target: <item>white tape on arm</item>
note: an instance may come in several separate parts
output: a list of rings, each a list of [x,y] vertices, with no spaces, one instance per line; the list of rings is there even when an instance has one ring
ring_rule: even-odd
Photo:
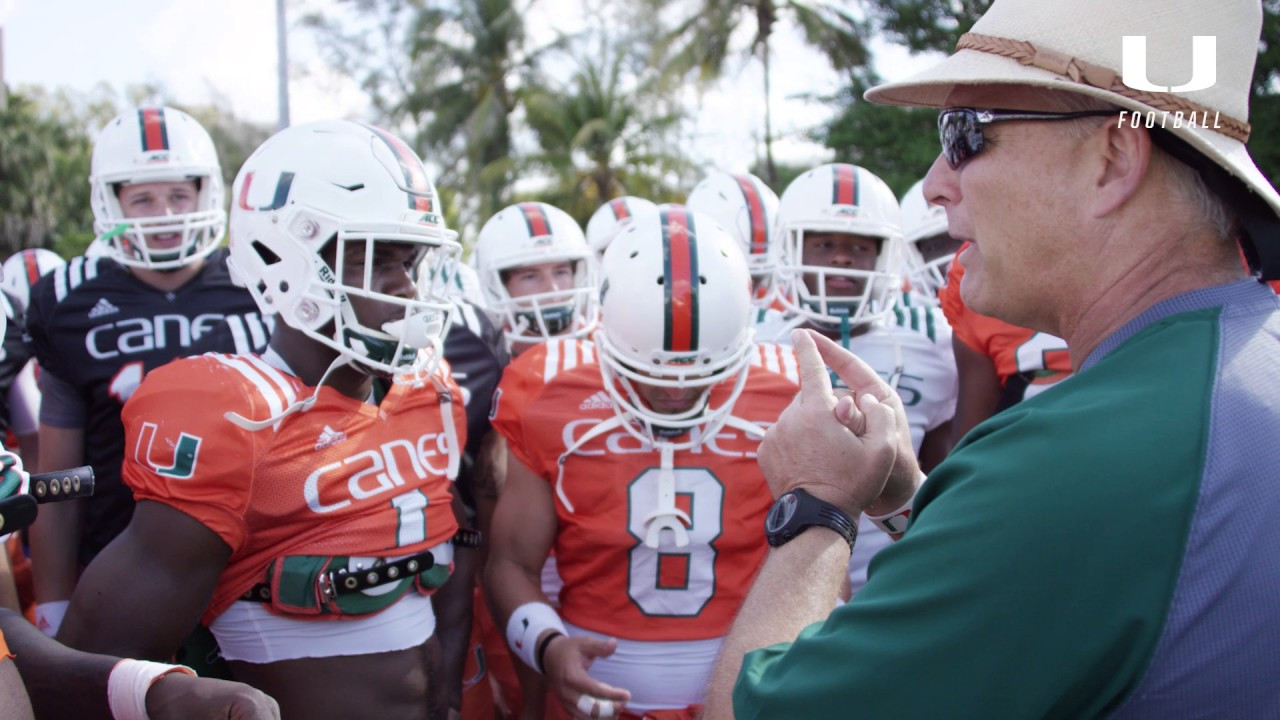
[[[567,630],[558,614],[550,605],[540,602],[529,602],[518,607],[512,614],[507,625],[506,632],[508,644],[512,651],[530,667],[541,673],[543,669],[537,663],[536,653],[538,640],[544,631],[552,630],[568,636]]]
[[[109,707],[115,720],[149,720],[146,708],[146,696],[149,689],[155,682],[165,675],[176,672],[196,676],[195,671],[188,667],[180,665],[174,665],[130,659],[121,659],[113,668],[109,677],[107,690]]]
[[[887,514],[875,516],[867,515],[868,519],[876,526],[889,535],[892,540],[896,541],[901,538],[907,527],[912,513],[915,497],[928,478],[921,472],[915,493],[906,503],[897,509]]]

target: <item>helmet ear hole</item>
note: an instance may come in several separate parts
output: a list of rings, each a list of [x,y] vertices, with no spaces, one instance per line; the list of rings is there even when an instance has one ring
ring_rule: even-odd
[[[268,266],[276,264],[280,262],[281,258],[274,252],[264,244],[256,240],[252,242],[252,247],[264,264]]]

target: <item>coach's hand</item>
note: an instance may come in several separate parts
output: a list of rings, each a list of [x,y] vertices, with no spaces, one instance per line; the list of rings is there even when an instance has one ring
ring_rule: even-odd
[[[814,496],[839,506],[854,517],[867,508],[883,505],[897,496],[903,477],[910,477],[911,491],[918,471],[901,402],[896,393],[856,356],[821,335],[804,329],[791,334],[800,368],[801,389],[794,400],[768,432],[759,450],[759,462],[775,496],[802,487]],[[825,366],[829,365],[850,390],[835,392]]]

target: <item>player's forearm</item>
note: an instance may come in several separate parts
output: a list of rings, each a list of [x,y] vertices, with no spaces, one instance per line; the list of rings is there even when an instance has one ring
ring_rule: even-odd
[[[528,602],[550,603],[541,589],[540,580],[540,570],[534,571],[510,559],[496,550],[490,557],[484,575],[484,585],[488,599],[500,629],[504,628],[514,610]]]
[[[106,684],[117,658],[76,652],[61,645],[42,634],[17,614],[0,609],[0,625],[21,675],[37,717],[64,718],[108,719],[112,717],[107,701]]]
[[[836,599],[846,575],[850,555],[848,543],[835,532],[822,528],[812,528],[781,547],[771,550],[725,641],[707,693],[704,720],[729,719],[733,718],[732,693],[745,654],[756,649],[794,640],[804,628],[827,617],[834,608]]]
[[[27,530],[31,546],[32,576],[37,603],[70,599],[75,586],[78,570],[78,549],[81,533],[81,525],[84,512],[84,499],[47,504],[41,507],[35,523]]]

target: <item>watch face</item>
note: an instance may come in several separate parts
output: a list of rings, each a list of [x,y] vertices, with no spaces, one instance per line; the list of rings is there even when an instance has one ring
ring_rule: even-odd
[[[786,526],[795,514],[798,506],[798,498],[792,493],[787,493],[780,497],[771,508],[766,518],[766,532],[772,533],[777,532]]]

